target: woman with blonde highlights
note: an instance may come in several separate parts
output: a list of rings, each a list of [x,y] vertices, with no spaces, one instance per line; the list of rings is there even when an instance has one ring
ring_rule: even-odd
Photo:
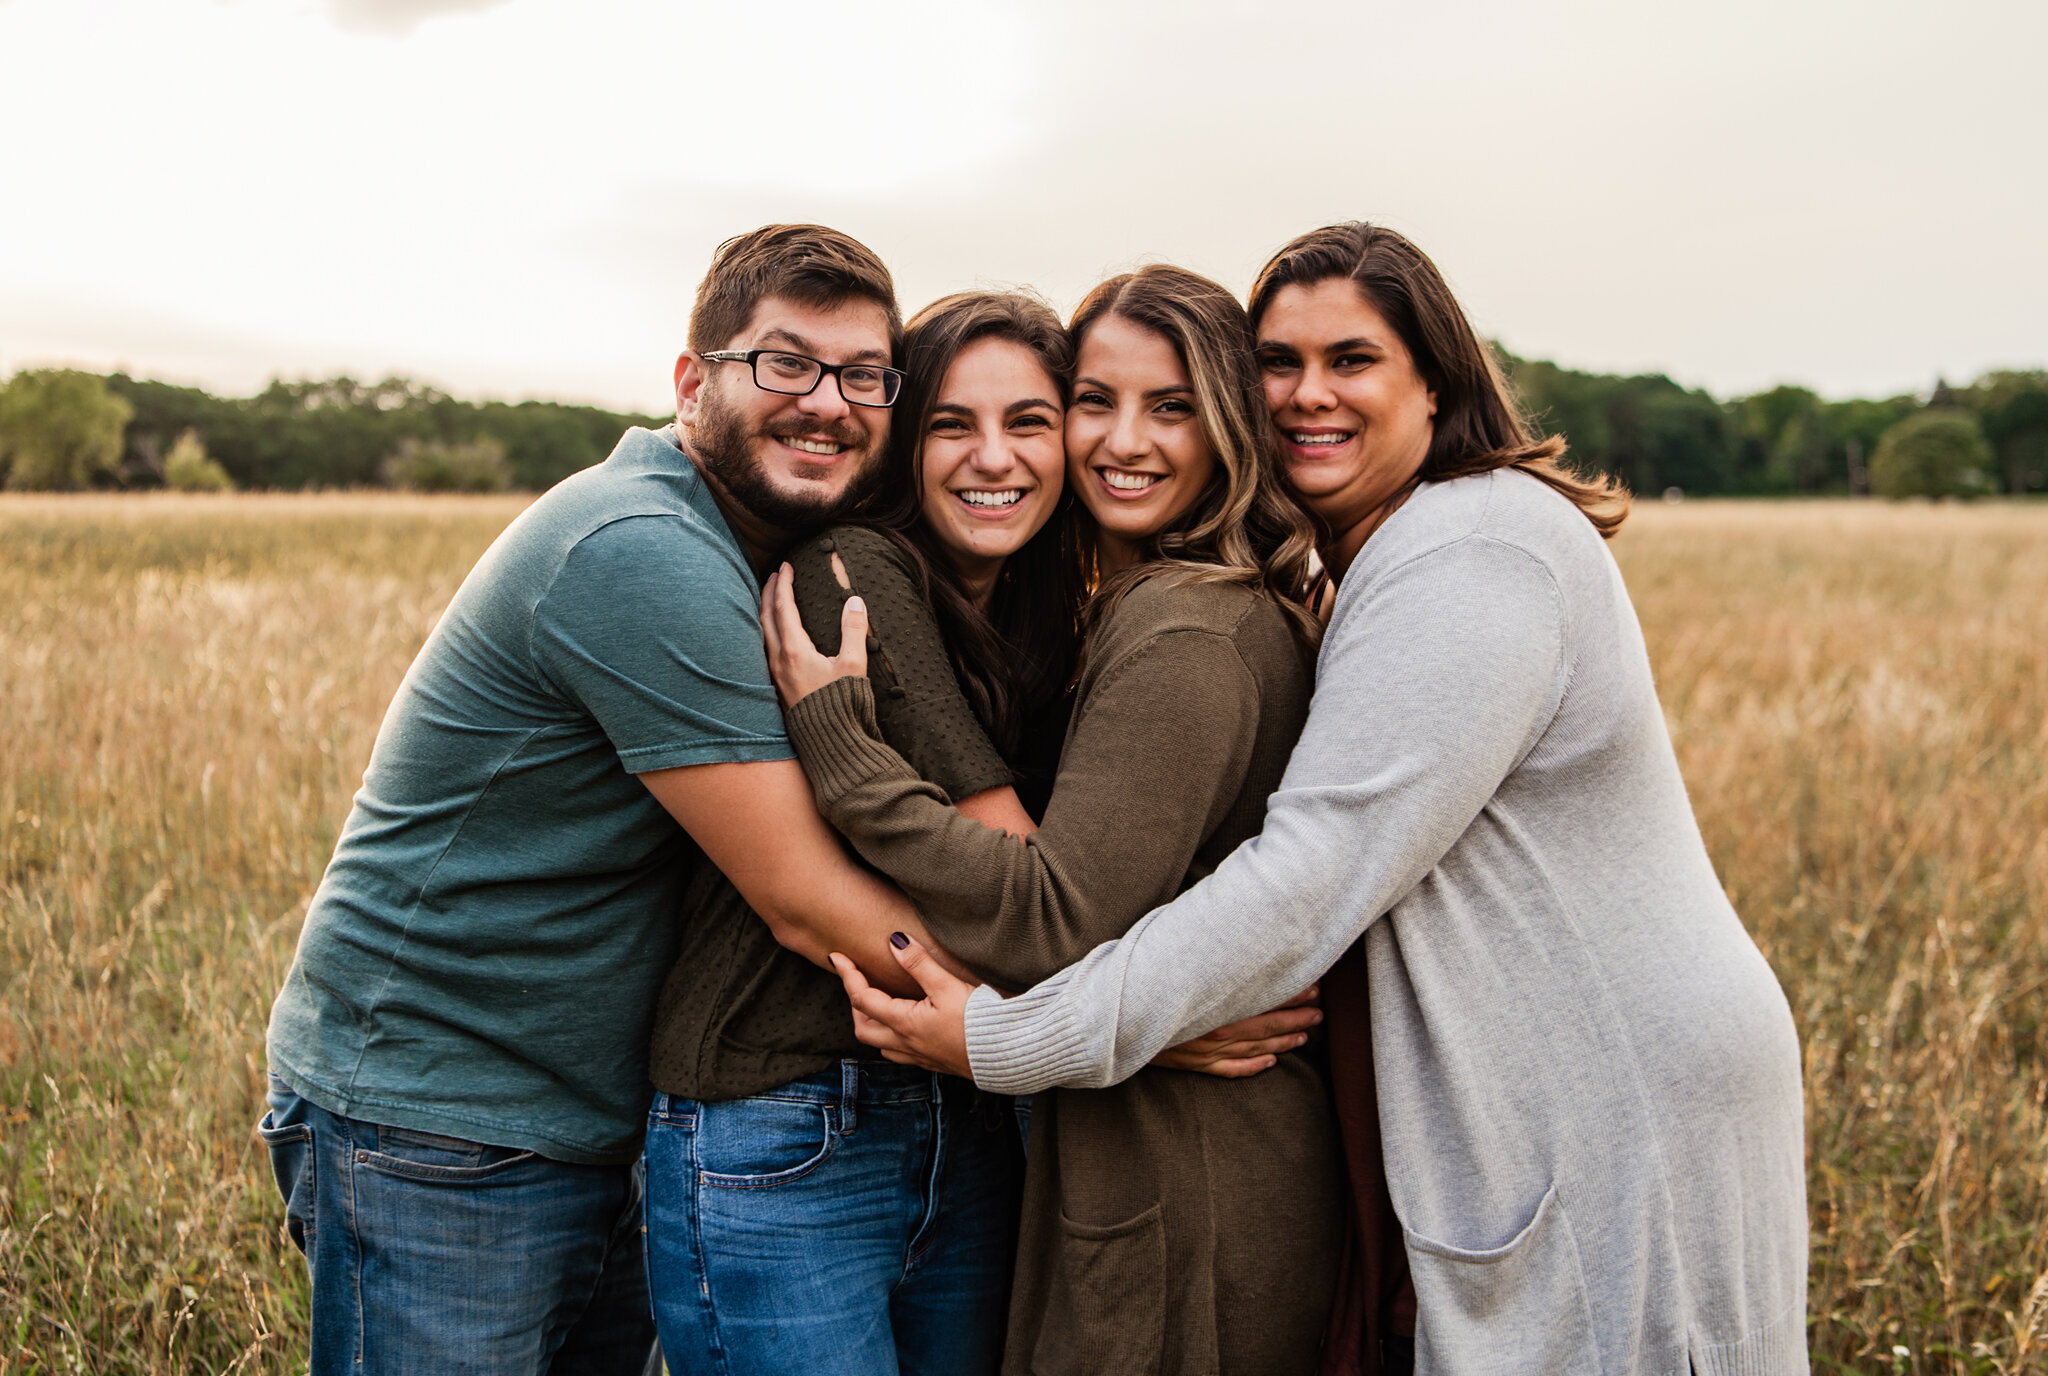
[[[1041,826],[1018,840],[966,818],[878,739],[857,617],[850,619],[836,660],[813,650],[787,597],[769,623],[770,655],[793,735],[825,816],[911,896],[949,955],[998,985],[1021,988],[1054,973],[1205,875],[1257,826],[1306,712],[1317,623],[1303,607],[1313,533],[1281,487],[1246,315],[1225,289],[1184,270],[1159,265],[1103,283],[1082,305],[1071,328],[1077,355],[1064,426],[1068,489],[1077,495],[1078,546],[1092,590],[1068,742]],[[1286,1006],[1178,1046],[1119,1086],[1040,1094],[1033,1107],[1017,1270],[1004,1368],[1015,1373],[1156,1372],[1195,1376],[1302,1372],[1313,1366],[1326,1322],[1341,1237],[1341,1173],[1319,1049],[1305,1047],[1316,1010]]]

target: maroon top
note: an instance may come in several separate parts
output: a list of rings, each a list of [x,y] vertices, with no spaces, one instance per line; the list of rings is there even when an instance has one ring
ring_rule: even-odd
[[[1409,1276],[1401,1226],[1394,1213],[1386,1181],[1377,1105],[1364,939],[1348,950],[1321,982],[1331,1084],[1348,1182],[1346,1230],[1335,1300],[1323,1348],[1321,1376],[1382,1376],[1382,1340],[1388,1336],[1414,1337],[1417,1299]]]

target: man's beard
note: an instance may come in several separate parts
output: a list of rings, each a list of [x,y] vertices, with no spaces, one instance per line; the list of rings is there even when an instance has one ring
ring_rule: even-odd
[[[789,492],[774,485],[754,453],[760,438],[783,439],[824,436],[855,451],[863,447],[863,436],[853,426],[798,417],[768,424],[758,435],[747,432],[745,421],[706,387],[687,445],[699,465],[725,494],[759,522],[800,536],[829,524],[871,492],[880,478],[882,465],[871,452],[836,495],[821,481],[805,481],[803,491]],[[813,466],[798,464],[798,474]]]

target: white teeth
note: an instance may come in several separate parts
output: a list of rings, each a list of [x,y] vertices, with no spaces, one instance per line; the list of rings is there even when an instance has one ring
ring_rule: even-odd
[[[835,455],[846,447],[835,443],[797,438],[788,438],[783,441],[787,446],[805,452],[823,455]]]
[[[1160,481],[1159,474],[1132,473],[1106,469],[1101,470],[1108,485],[1121,490],[1142,490]]]
[[[997,491],[981,490],[961,490],[956,494],[969,504],[985,507],[998,508],[1011,506],[1019,502],[1024,494],[1021,488]]]
[[[1347,432],[1333,433],[1309,434],[1298,432],[1290,432],[1290,438],[1295,444],[1306,447],[1321,446],[1335,446],[1343,444],[1351,438],[1351,434]]]

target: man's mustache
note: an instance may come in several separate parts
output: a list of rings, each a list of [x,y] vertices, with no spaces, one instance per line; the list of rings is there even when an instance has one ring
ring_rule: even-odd
[[[788,421],[772,423],[765,428],[765,435],[778,440],[805,439],[824,439],[855,449],[865,448],[870,438],[865,432],[844,422]]]

